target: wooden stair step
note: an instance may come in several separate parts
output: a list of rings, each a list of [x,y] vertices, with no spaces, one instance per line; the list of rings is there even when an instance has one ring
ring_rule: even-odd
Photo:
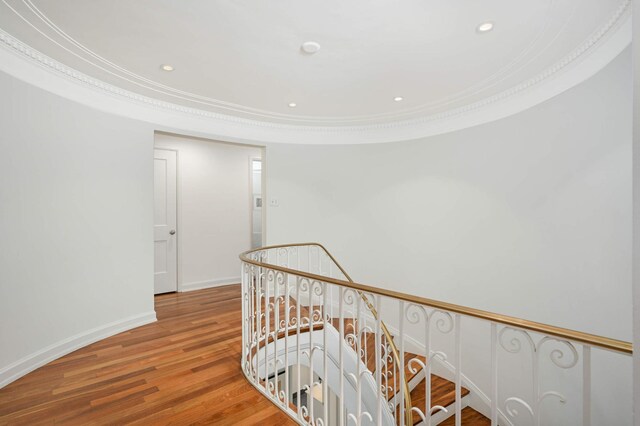
[[[447,407],[455,402],[456,398],[455,391],[455,384],[452,382],[439,376],[432,374],[431,377],[431,407],[438,405],[445,407]],[[426,378],[423,378],[410,393],[412,405],[419,408],[424,411],[426,399],[425,388]],[[461,387],[461,397],[464,397],[471,392],[465,387]],[[414,426],[422,421],[419,416],[415,415],[413,417]],[[438,409],[434,414],[439,411]]]
[[[343,326],[345,335],[358,331],[358,322],[356,319],[348,318],[343,318]],[[331,325],[333,325],[336,330],[340,331],[340,318],[331,318],[330,321]]]
[[[461,421],[462,425],[469,426],[491,426],[491,420],[470,407],[465,407],[461,412]],[[441,426],[455,426],[455,415],[448,418],[439,425]]]
[[[368,331],[362,334],[361,341],[361,348],[366,349],[366,360],[363,360],[370,371],[375,372],[376,368],[375,335],[376,334]],[[409,352],[405,352],[405,374],[408,382],[417,374],[421,371],[421,366],[414,364],[414,368],[416,369],[416,373],[411,373],[408,363],[411,359],[416,358],[420,359],[424,364],[426,360],[425,357],[415,354]],[[357,329],[357,320],[349,319],[343,319],[344,323],[344,330],[345,336],[358,330]],[[335,318],[330,321],[334,328],[339,331],[340,320]],[[383,335],[381,337],[381,343],[385,343],[387,338]],[[388,362],[388,368],[392,368],[392,362]]]

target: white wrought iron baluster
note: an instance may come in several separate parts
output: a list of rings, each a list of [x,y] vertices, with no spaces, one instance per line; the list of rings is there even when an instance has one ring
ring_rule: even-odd
[[[329,318],[333,319],[334,317],[335,319],[335,300],[333,296],[334,294],[334,289],[335,285],[331,285],[329,288],[329,293],[330,307]]]
[[[247,303],[247,313],[248,317],[247,328],[247,340],[244,342],[247,347],[247,352],[245,357],[243,358],[244,362],[248,363],[248,369],[247,371],[249,377],[252,373],[251,367],[252,368],[251,360],[252,358],[251,351],[252,353],[252,345],[253,341],[252,324],[254,320],[254,317],[252,309],[253,290],[250,280],[251,280],[250,269],[248,265],[242,262],[242,267],[245,273],[242,277],[246,280],[247,292],[249,296]]]
[[[339,309],[338,307],[339,321],[339,411],[339,426],[344,426],[344,415],[345,411],[344,406],[344,363],[343,348],[345,340],[344,321],[344,303],[343,299],[344,295],[344,289],[341,285],[339,288]]]
[[[255,380],[257,385],[260,386],[261,385],[259,373],[260,367],[260,341],[262,337],[262,307],[263,303],[262,294],[262,290],[260,274],[261,268],[257,268],[254,271],[254,281],[256,284],[257,298],[258,296],[257,305],[257,318],[256,349],[256,364],[255,366],[256,376]],[[257,278],[255,274],[257,269]]]
[[[364,362],[364,365],[367,365],[367,354],[368,350],[367,349],[368,337],[368,333],[364,332],[363,331],[362,336],[362,337],[364,341],[362,345],[362,354],[357,355],[362,357],[362,362]],[[367,323],[366,325],[367,320],[366,316],[364,320],[365,321],[364,328],[366,329]]]
[[[246,272],[244,263],[241,263],[240,267],[241,271],[240,275],[241,277],[241,284],[242,304],[241,309],[243,325],[242,330],[242,349],[241,368],[245,369],[246,364],[247,360],[247,351],[246,346],[248,341],[247,337],[248,333],[247,329],[248,325],[247,305],[248,301],[248,290],[247,285]]]
[[[284,332],[285,352],[284,358],[285,374],[285,399],[284,403],[287,410],[289,409],[290,396],[289,379],[289,329],[291,316],[290,311],[290,300],[289,275],[285,274],[284,280],[285,288],[285,328]],[[287,251],[287,256],[289,256],[289,251]],[[289,265],[289,258],[288,263]]]
[[[311,425],[315,421],[314,413],[313,393],[314,381],[313,375],[314,373],[314,364],[313,360],[314,346],[313,337],[314,333],[313,306],[313,290],[314,282],[312,281],[308,285],[309,293],[309,306],[308,310],[309,312],[309,337],[310,341],[309,348],[309,387],[307,395],[307,407],[309,411],[309,419]]]
[[[591,349],[586,343],[583,347],[583,417],[582,422],[583,426],[591,426],[591,354]]]
[[[252,311],[254,316],[252,320],[252,345],[255,344],[255,352],[252,351],[251,358],[252,356],[251,364],[254,383],[258,383],[258,367],[259,335],[258,323],[260,315],[259,308],[259,293],[255,277],[255,265],[250,265],[250,284],[252,287]]]
[[[377,416],[377,425],[382,426],[382,398],[383,396],[381,392],[382,386],[382,380],[381,346],[381,298],[379,295],[375,295],[375,307],[377,314],[376,321],[375,344],[374,355],[376,364],[375,365],[375,373],[377,404],[376,410]]]
[[[265,350],[264,359],[264,378],[265,390],[269,396],[268,376],[269,377],[268,373],[269,355],[268,347],[270,330],[270,297],[268,277],[268,269],[266,275],[265,273],[261,274],[264,281],[265,291],[265,329],[264,340],[265,338],[264,346]]]
[[[491,426],[498,426],[498,413],[497,409],[498,395],[498,370],[497,347],[498,343],[497,336],[497,323],[491,323]]]
[[[459,314],[455,314],[455,319],[455,392],[455,422],[456,426],[461,426],[461,413],[462,409],[461,392],[461,374],[462,362],[461,339],[461,318]]]
[[[431,426],[432,422],[431,415],[431,374],[432,366],[431,349],[430,328],[431,324],[428,312],[426,308],[422,307],[426,324],[425,325],[425,360],[426,364],[425,369],[425,409],[424,414],[427,421],[427,426]]]
[[[300,361],[301,357],[300,348],[300,328],[301,318],[300,295],[301,278],[296,276],[296,345],[296,353],[297,383],[296,392],[297,396],[296,400],[297,404],[297,412],[299,417],[302,418],[301,409],[301,383],[300,378],[301,374]]]
[[[533,340],[528,332],[519,328],[505,327],[498,334],[498,341],[505,350],[511,353],[517,353],[521,350],[521,345],[520,341],[513,339],[507,344],[503,339],[505,332],[514,332],[518,334],[528,343],[531,350],[532,358],[532,386],[533,402],[529,404],[520,398],[516,397],[510,397],[505,400],[505,407],[509,416],[513,418],[517,414],[517,410],[509,406],[515,404],[522,406],[527,410],[531,416],[534,425],[540,425],[541,419],[541,403],[545,398],[552,397],[556,398],[562,403],[566,402],[566,397],[562,394],[556,391],[541,392],[540,387],[540,374],[541,356],[542,352],[541,347],[547,342],[554,341],[563,345],[568,352],[564,353],[561,349],[553,349],[550,354],[551,360],[558,368],[567,369],[574,367],[579,362],[579,356],[575,347],[570,341],[555,338],[548,335],[543,337],[536,344]]]
[[[322,284],[323,288],[323,304],[321,312],[323,319],[323,370],[324,380],[322,381],[323,387],[323,399],[322,397],[324,411],[323,416],[324,424],[329,424],[328,407],[329,403],[327,382],[328,374],[327,367],[328,369],[327,346],[327,330],[328,324],[326,311],[328,291],[327,287],[327,283],[323,282]]]
[[[274,393],[277,401],[280,402],[278,384],[278,336],[280,329],[280,311],[279,286],[278,277],[280,276],[281,272],[274,271],[273,277],[274,293],[274,306],[273,310],[274,316],[274,338],[273,336],[274,344],[274,389]]]
[[[532,406],[533,410],[533,417],[535,426],[540,426],[540,418],[539,414],[540,408],[540,395],[539,380],[540,362],[540,358],[539,354],[534,345],[533,356],[533,398],[534,398]]]
[[[246,364],[247,362],[247,378],[252,378],[252,366],[251,362],[252,358],[253,342],[253,324],[255,316],[253,310],[253,299],[254,295],[253,288],[251,281],[250,269],[248,265],[242,262],[242,267],[244,271],[243,277],[245,280],[246,289],[248,297],[246,303],[247,327],[247,331],[245,344],[246,348],[246,353],[243,359]]]
[[[384,396],[386,401],[388,401],[389,397],[389,346],[386,337],[381,336],[380,339],[382,341],[381,348],[385,351],[383,352],[384,358],[384,362],[383,366],[384,370]],[[397,424],[396,419],[396,414],[397,412],[394,408],[392,411],[392,415],[394,419],[394,424]]]
[[[242,351],[242,363],[246,362],[246,357],[247,353],[246,348],[247,337],[248,329],[247,331],[248,321],[247,309],[248,295],[248,288],[246,274],[246,269],[244,263],[241,263],[240,270],[241,268],[241,283],[242,305],[242,318],[243,320],[242,337],[243,346]]]
[[[405,390],[404,386],[405,380],[405,373],[404,336],[404,327],[405,305],[405,301],[399,301],[400,305],[399,310],[400,314],[399,321],[399,336],[400,341],[399,350],[399,356],[400,356],[398,369],[399,371],[399,379],[395,393],[400,396],[399,407],[399,420],[406,423],[405,419],[407,415],[411,415],[411,413],[406,413],[405,406]]]
[[[360,332],[362,328],[362,315],[361,308],[362,298],[357,296],[356,300],[357,302],[355,328],[354,326],[354,331],[356,338],[356,358],[358,361],[360,357],[361,343],[361,337]],[[361,383],[362,374],[361,367],[361,362],[357,362],[357,407],[357,425],[359,426],[361,423],[362,408]]]

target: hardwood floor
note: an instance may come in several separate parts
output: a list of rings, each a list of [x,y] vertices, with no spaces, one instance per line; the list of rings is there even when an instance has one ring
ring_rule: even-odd
[[[157,322],[117,335],[81,349],[48,364],[0,390],[0,425],[74,424],[81,425],[127,424],[160,425],[166,424],[283,425],[295,423],[252,387],[245,379],[240,369],[241,343],[240,286],[234,285],[186,293],[168,294],[156,297]]]
[[[248,383],[240,370],[241,344],[240,285],[234,285],[185,293],[174,293],[156,296],[155,302],[158,321],[106,339],[76,351],[46,365],[0,390],[0,425],[68,424],[73,425],[138,424],[142,425],[189,424],[250,425],[286,425],[295,423]],[[463,425],[490,425],[482,415],[468,408],[463,411]]]

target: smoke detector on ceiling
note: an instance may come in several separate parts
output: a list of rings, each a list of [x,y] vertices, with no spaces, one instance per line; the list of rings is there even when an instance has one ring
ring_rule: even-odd
[[[306,41],[308,42],[304,42],[301,46],[301,50],[306,53],[309,54],[313,54],[319,51],[321,47],[319,43],[312,41]]]

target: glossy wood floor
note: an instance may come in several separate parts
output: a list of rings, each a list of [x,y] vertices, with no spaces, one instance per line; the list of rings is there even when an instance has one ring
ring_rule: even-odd
[[[240,287],[236,285],[185,293],[156,296],[157,322],[106,339],[65,356],[33,372],[0,390],[0,425],[76,424],[81,425],[129,424],[158,425],[170,424],[269,425],[294,424],[289,418],[258,392],[246,381],[240,369],[241,346]]]

